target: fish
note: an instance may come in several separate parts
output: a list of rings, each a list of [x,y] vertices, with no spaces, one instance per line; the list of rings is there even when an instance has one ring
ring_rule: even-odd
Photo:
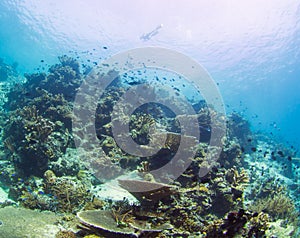
[[[284,157],[284,155],[282,151],[279,151],[276,153],[282,157]]]

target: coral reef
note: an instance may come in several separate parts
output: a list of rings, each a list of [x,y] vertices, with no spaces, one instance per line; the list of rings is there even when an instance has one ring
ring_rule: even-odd
[[[139,113],[137,114],[133,114],[130,119],[130,128],[129,126],[131,136],[135,142],[141,145],[146,145],[150,142],[150,138],[149,131],[151,127],[155,124],[155,119],[149,114],[143,113]]]
[[[25,74],[26,80],[15,83],[14,78],[18,78],[14,69],[0,61],[1,80],[14,82],[2,103],[5,110],[0,110],[1,139],[0,176],[1,187],[9,191],[9,197],[17,205],[32,209],[52,211],[61,214],[51,237],[183,237],[249,237],[296,236],[299,225],[296,198],[296,192],[290,193],[292,187],[297,191],[299,178],[293,173],[300,167],[292,161],[296,153],[281,145],[271,145],[271,141],[264,140],[262,144],[260,137],[251,131],[249,122],[237,113],[233,113],[226,118],[202,101],[193,104],[196,115],[177,115],[165,106],[154,103],[145,103],[127,117],[129,105],[125,103],[116,116],[114,112],[119,100],[134,82],[122,81],[122,77],[115,71],[110,72],[115,78],[98,100],[95,115],[95,125],[83,125],[72,129],[73,111],[73,101],[84,76],[77,61],[66,56],[61,56],[58,63],[50,68],[47,73]],[[125,198],[119,201],[99,196],[100,184],[113,180],[137,199],[131,202]],[[150,151],[153,144],[160,149],[151,156],[142,156],[131,155],[122,149],[122,139],[129,137],[141,147]],[[180,123],[182,119],[199,122],[200,142],[193,136],[183,135]],[[188,167],[176,180],[172,182],[172,175],[166,172],[159,174],[150,172],[170,163],[175,170]],[[196,156],[187,159],[189,164],[185,167],[183,158],[172,161],[180,145],[185,155],[195,150]],[[129,127],[127,134],[116,135],[121,139],[116,141],[112,131],[116,121]],[[82,112],[90,110],[89,103],[95,100],[92,96],[84,95],[82,99]],[[95,131],[99,142],[95,145],[90,143],[91,131]],[[119,178],[125,170],[141,177]],[[275,175],[272,169],[282,167],[282,176]],[[200,172],[205,168],[209,170],[204,177]],[[217,134],[216,138],[211,138],[212,130]],[[227,120],[226,132],[222,125]],[[149,90],[153,97],[157,92]],[[6,201],[1,206],[12,204]],[[79,229],[74,229],[74,225],[79,225]],[[92,91],[94,85],[88,85]],[[183,105],[176,105],[179,109]],[[214,121],[214,128],[210,127]]]
[[[9,192],[9,197],[14,200],[19,202],[24,207],[32,209],[47,210],[56,212],[75,213],[84,207],[89,204],[90,207],[97,206],[95,201],[92,197],[90,190],[91,183],[87,183],[76,178],[67,176],[57,177],[52,170],[47,170],[44,175],[44,179],[32,176],[24,181],[18,183],[10,187]]]
[[[280,219],[275,222],[271,222],[269,223],[270,229],[269,228],[266,232],[267,237],[276,237],[281,238],[290,237],[294,237],[296,228],[293,226],[288,224],[284,224],[287,223],[283,220]]]
[[[118,180],[120,186],[128,191],[141,202],[142,206],[144,204],[154,204],[163,198],[168,197],[172,196],[171,195],[176,193],[176,187],[165,184],[147,181],[131,180]]]
[[[296,210],[294,203],[287,195],[283,193],[279,193],[279,194],[270,195],[266,197],[258,199],[252,203],[249,207],[249,209],[258,212],[264,211],[265,213],[269,214],[273,221],[276,220],[280,219],[289,220],[290,223],[295,223],[299,222],[298,220],[299,214]]]
[[[17,172],[21,177],[33,175],[41,176],[48,168],[50,162],[54,162],[63,156],[67,148],[73,145],[71,130],[72,110],[72,102],[75,98],[76,90],[82,82],[82,78],[79,67],[79,63],[75,60],[66,56],[59,57],[60,63],[50,67],[49,74],[43,73],[38,73],[29,75],[25,75],[27,80],[23,84],[20,82],[15,83],[7,94],[7,100],[4,106],[8,113],[8,117],[3,126],[3,139],[5,146],[10,153],[11,160],[15,166]]]
[[[35,106],[26,106],[22,109],[18,109],[9,115],[10,117],[4,129],[4,137],[5,145],[11,154],[11,159],[17,170],[17,172],[26,176],[31,175],[42,175],[47,168],[49,161],[54,161],[64,154],[68,145],[70,137],[69,133],[64,128],[63,124],[55,123],[39,114],[39,112]]]
[[[49,212],[45,213],[28,209],[11,207],[6,207],[4,208],[0,208],[0,217],[2,224],[1,228],[1,237],[29,237],[36,238],[45,237],[54,238],[56,233],[59,231],[59,227],[56,224],[59,218],[58,216],[53,213]]]
[[[239,142],[242,145],[246,146],[251,145],[255,145],[255,140],[250,128],[250,123],[239,114],[237,113],[232,113],[232,114],[228,116],[227,124],[228,132],[228,137],[231,139],[236,138]]]
[[[91,200],[91,195],[89,189],[80,181],[73,178],[65,177],[57,177],[53,174],[49,176],[48,174],[51,173],[46,171],[44,189],[46,194],[51,194],[53,198],[53,203],[55,203],[55,207],[58,211],[67,212],[75,212],[83,208],[86,203]]]
[[[73,101],[75,96],[76,90],[82,82],[79,65],[77,61],[69,57],[65,56],[61,56],[59,59],[60,63],[53,66],[49,68],[49,74],[43,73],[26,74],[25,76],[27,80],[23,85],[19,83],[15,85],[12,89],[8,94],[8,100],[5,106],[5,108],[11,111],[28,105],[32,101],[43,101],[39,99],[44,94],[48,94],[50,101],[52,96],[58,95],[62,95],[62,97],[68,101]],[[45,104],[49,106],[49,103]],[[43,106],[40,103],[39,106]],[[37,108],[40,109],[38,106],[37,104]],[[48,101],[44,101],[45,103]]]
[[[231,210],[237,210],[238,208],[242,208],[243,200],[243,192],[245,185],[248,181],[248,178],[244,170],[239,173],[236,168],[232,168],[232,169],[225,171],[221,169],[216,173],[213,179],[212,184],[210,188],[215,191],[213,197],[212,209],[216,215],[222,216]]]
[[[156,237],[164,230],[170,229],[173,227],[167,224],[157,225],[152,224],[149,222],[141,220],[137,220],[136,218],[127,216],[129,213],[121,214],[121,218],[115,212],[104,210],[95,210],[91,211],[83,211],[78,213],[77,215],[84,228],[89,232],[98,234],[103,235],[106,237]]]
[[[63,230],[61,232],[60,230],[57,234],[56,232],[55,238],[75,238],[77,237],[75,233],[71,231]]]
[[[223,148],[222,149],[220,157],[218,161],[222,166],[223,167],[227,168],[231,168],[233,166],[238,166],[238,167],[242,166],[242,160],[243,162],[242,155],[243,151],[239,143],[234,139],[235,140],[227,140]]]
[[[229,212],[226,218],[217,220],[214,221],[207,226],[203,232],[205,235],[205,237],[222,237],[226,238],[235,237],[264,237],[266,230],[268,230],[268,215],[261,213],[254,213],[252,214],[243,210],[239,210],[238,212]]]

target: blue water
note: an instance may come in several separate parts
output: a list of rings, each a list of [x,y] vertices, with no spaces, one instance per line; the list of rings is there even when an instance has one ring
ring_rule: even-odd
[[[271,133],[280,140],[299,147],[300,128],[297,124],[300,120],[299,71],[300,55],[300,10],[298,2],[265,1],[263,6],[259,7],[252,1],[232,3],[228,1],[216,4],[212,2],[208,3],[189,1],[185,3],[178,1],[174,6],[164,2],[153,1],[143,4],[138,1],[126,1],[122,4],[118,1],[71,1],[54,2],[48,1],[9,1],[5,0],[0,2],[0,54],[6,63],[17,63],[19,73],[32,72],[57,62],[57,55],[67,54],[73,56],[78,56],[84,64],[86,60],[97,61],[122,51],[137,47],[148,46],[158,46],[167,47],[186,54],[195,59],[207,69],[213,78],[218,84],[227,107],[228,112],[235,110],[243,113],[250,121],[255,130]],[[156,34],[146,41],[139,38],[144,34],[148,33],[161,24],[164,26]]]
[[[46,72],[51,65],[58,63],[58,57],[65,54],[76,59],[80,62],[82,69],[88,69],[118,53],[139,47],[155,46],[168,48],[183,54],[195,60],[205,68],[215,82],[223,98],[225,108],[227,113],[237,112],[250,122],[253,133],[266,136],[280,144],[293,148],[296,152],[293,156],[299,159],[300,155],[300,48],[300,1],[269,0],[223,1],[163,0],[165,1],[115,0],[108,1],[100,0],[68,0],[58,1],[42,0],[1,0],[0,5],[0,57],[6,64],[13,65],[20,75],[37,72]],[[180,76],[170,73],[169,77],[179,77],[169,85],[174,86],[193,102],[195,93],[190,85],[184,86]],[[296,202],[297,208],[300,208],[298,192],[292,192],[292,197]],[[293,183],[299,193],[299,175],[294,177]],[[147,74],[154,82],[157,75],[149,70]],[[299,171],[299,161],[293,164],[294,172]],[[276,166],[278,172],[285,162]],[[260,163],[255,172],[260,173],[261,168]],[[282,147],[269,149],[277,152]],[[260,161],[265,168],[270,164]],[[179,81],[180,87],[175,86]],[[262,156],[256,154],[257,158]]]

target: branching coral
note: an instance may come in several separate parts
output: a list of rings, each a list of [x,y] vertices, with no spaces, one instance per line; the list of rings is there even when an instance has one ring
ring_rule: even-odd
[[[44,118],[40,115],[38,115],[38,111],[35,106],[30,107],[26,106],[21,112],[20,110],[20,115],[22,116],[24,124],[24,128],[26,131],[25,139],[30,143],[30,142],[37,143],[45,143],[49,136],[53,131],[54,129],[54,123],[48,119]]]
[[[227,181],[231,184],[236,187],[239,186],[241,186],[249,182],[249,178],[245,170],[243,168],[240,173],[238,171],[236,167],[234,167],[232,168],[227,170],[225,176]]]
[[[272,177],[267,177],[260,181],[261,180],[256,181],[258,182],[253,184],[256,185],[252,187],[250,192],[247,195],[248,200],[257,199],[265,198],[269,196],[273,196],[277,194],[287,193],[286,192],[287,188],[280,183],[276,178]]]
[[[254,213],[250,219],[247,225],[248,233],[248,237],[263,237],[264,233],[265,234],[269,227],[269,215],[263,212],[259,212],[261,213]]]
[[[252,204],[249,207],[249,209],[258,212],[264,211],[264,212],[268,213],[273,220],[280,219],[288,219],[291,223],[293,222],[297,222],[299,214],[297,212],[295,208],[295,206],[293,202],[287,195],[283,193],[278,193],[280,194],[271,195],[267,197],[258,199]]]
[[[51,67],[48,74],[44,73],[37,73],[25,76],[27,80],[23,84],[19,83],[12,86],[7,94],[8,99],[4,106],[9,112],[9,118],[3,126],[3,137],[5,141],[6,148],[11,152],[11,159],[15,166],[17,171],[20,176],[24,176],[36,175],[41,176],[47,168],[50,161],[56,161],[65,152],[67,147],[72,145],[71,127],[72,111],[72,106],[70,102],[75,98],[76,90],[80,85],[82,80],[79,68],[79,63],[75,60],[66,56],[59,57],[60,63]]]
[[[249,139],[253,137],[250,128],[250,123],[237,113],[233,113],[229,116],[227,124],[228,132],[228,136],[230,139],[237,138],[240,144],[245,145],[249,144]],[[253,140],[251,144],[255,144],[255,142]]]
[[[131,136],[138,144],[142,144],[144,145],[148,144],[150,140],[149,133],[150,128],[155,124],[155,121],[153,117],[149,114],[141,113],[137,113],[139,114],[132,114],[130,120],[131,118],[130,129]]]
[[[42,175],[47,168],[49,161],[57,160],[65,151],[69,140],[69,134],[64,132],[64,128],[63,125],[56,124],[39,114],[39,112],[36,106],[32,105],[33,106],[26,106],[22,109],[19,109],[10,114],[10,119],[7,123],[4,129],[4,136],[7,148],[13,153],[13,161],[19,173],[27,175]]]
[[[236,209],[242,208],[243,197],[243,193],[245,185],[248,181],[248,177],[245,171],[243,170],[239,173],[237,169],[234,167],[228,170],[223,169],[219,169],[216,173],[211,175],[212,179],[210,187],[214,192],[213,199],[212,197],[213,202],[212,211],[220,216],[222,216],[231,210]]]
[[[217,219],[210,223],[202,230],[202,234],[205,234],[205,237],[211,238],[216,237],[232,238],[235,237],[264,237],[265,233],[269,227],[268,222],[268,215],[263,213],[251,213],[241,209],[237,212],[229,212],[225,219]]]
[[[75,60],[67,56],[63,56],[59,58],[60,63],[55,65],[50,68],[48,74],[44,73],[25,74],[27,81],[23,84],[16,84],[11,90],[8,94],[8,100],[4,107],[10,110],[14,110],[18,108],[21,108],[29,104],[33,100],[38,100],[42,95],[46,93],[54,96],[60,94],[68,101],[73,101],[75,97],[76,90],[82,82],[82,78],[80,72],[79,63]],[[41,104],[38,106],[42,106]]]
[[[74,212],[79,210],[84,207],[85,203],[91,200],[91,195],[88,188],[83,184],[79,181],[66,177],[60,177],[56,178],[52,175],[50,178],[46,177],[45,184],[45,192],[53,196],[53,202],[56,202],[56,208],[58,211],[69,212]]]

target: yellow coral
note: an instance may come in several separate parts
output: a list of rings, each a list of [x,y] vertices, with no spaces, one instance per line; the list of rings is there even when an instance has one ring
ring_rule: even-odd
[[[84,236],[84,238],[101,238],[101,237],[94,234],[91,234]]]
[[[72,231],[68,231],[66,230],[64,231],[59,231],[55,236],[55,238],[76,238],[75,232],[74,234]]]
[[[198,191],[206,193],[209,193],[209,189],[205,186],[199,186]]]

